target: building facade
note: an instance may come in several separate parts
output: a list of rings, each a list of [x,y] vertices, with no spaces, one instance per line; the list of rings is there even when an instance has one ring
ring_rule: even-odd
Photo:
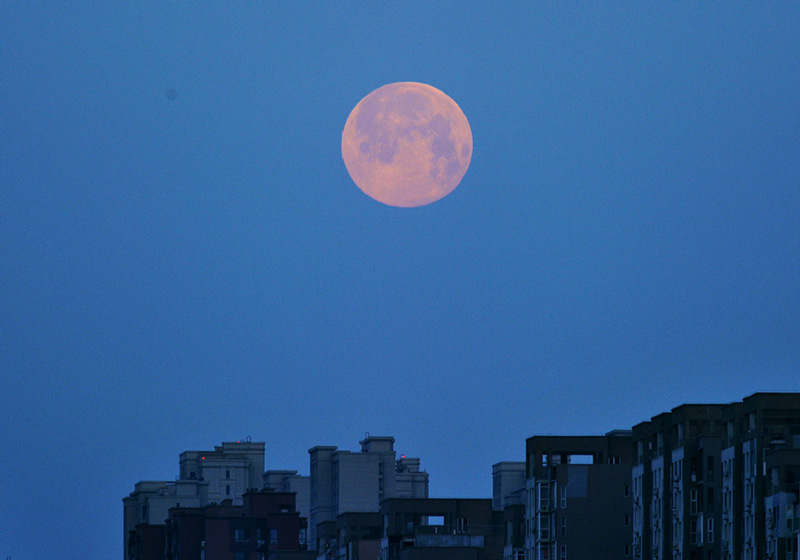
[[[526,478],[526,462],[512,462],[506,461],[497,463],[492,466],[493,489],[492,504],[493,510],[503,512],[503,518],[505,534],[503,556],[503,560],[525,560],[525,500]]]
[[[296,496],[296,507],[302,518],[309,519],[310,503],[310,477],[299,475],[297,470],[268,470],[263,473],[262,479],[263,489],[272,489],[278,492],[293,492]]]
[[[123,498],[124,560],[140,560],[143,556],[143,539],[152,544],[152,535],[163,534],[163,527],[169,515],[169,510],[174,507],[188,507],[199,508],[228,499],[236,505],[242,505],[242,495],[249,489],[261,487],[264,464],[264,442],[239,441],[235,442],[225,442],[209,451],[186,451],[180,455],[180,473],[175,481],[139,481],[129,496]],[[163,553],[163,539],[160,546]]]
[[[234,505],[232,500],[225,500],[218,504],[197,508],[178,507],[170,509],[169,518],[165,525],[165,547],[161,557],[165,560],[268,560],[278,553],[291,553],[297,559],[312,560],[313,553],[305,552],[303,537],[305,520],[301,518],[295,506],[295,494],[262,490],[246,492],[242,497],[242,505]]]
[[[317,526],[317,555],[316,560],[377,560],[381,542],[381,516],[379,512],[341,513],[335,521],[323,522]]]
[[[491,499],[431,499],[395,498],[383,500],[380,511],[383,535],[380,548],[380,560],[495,560],[502,557],[504,538],[503,512],[493,511]]]
[[[722,439],[721,411],[724,405],[710,404],[686,404],[632,427],[635,452],[632,474],[633,521],[633,559],[711,560],[720,557],[720,526],[722,506],[722,480],[720,463]]]
[[[335,522],[342,513],[354,513],[379,512],[381,500],[399,497],[424,498],[428,496],[428,473],[420,470],[420,459],[401,456],[398,460],[394,447],[394,437],[369,436],[360,442],[361,451],[353,453],[330,446],[318,446],[309,450],[310,464],[309,542],[316,549],[318,538],[317,526],[323,523]]]
[[[527,560],[566,560],[570,559],[617,560],[630,555],[632,514],[630,492],[632,455],[632,440],[631,431],[611,431],[603,436],[535,436],[526,440],[526,528],[525,547]]]
[[[724,424],[723,448],[721,454],[723,482],[721,556],[723,560],[797,559],[798,555],[795,522],[797,510],[798,454],[800,447],[800,393],[756,393],[739,402],[726,405],[721,413]]]

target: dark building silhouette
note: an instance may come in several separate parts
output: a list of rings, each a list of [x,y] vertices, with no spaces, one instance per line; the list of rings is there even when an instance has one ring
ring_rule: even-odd
[[[493,495],[492,500],[493,510],[503,512],[504,533],[504,541],[503,560],[525,560],[525,515],[526,465],[524,461],[520,462],[510,462],[506,461],[497,463],[492,466],[493,484]]]
[[[800,393],[756,393],[738,402],[727,404],[685,404],[632,427],[635,455],[632,479],[633,517],[633,558],[643,560],[799,560],[800,476]]]
[[[397,498],[384,500],[381,504],[383,535],[380,551],[380,560],[494,560],[502,558],[504,539],[503,513],[492,510],[492,499],[420,499]]]
[[[317,527],[322,523],[329,530],[329,523],[335,523],[340,515],[346,513],[377,513],[384,498],[426,498],[428,494],[428,473],[420,469],[420,459],[402,455],[398,458],[395,450],[393,437],[368,435],[360,442],[361,452],[352,452],[332,446],[317,446],[309,449],[310,469],[309,548],[317,548],[320,537],[317,533]]]
[[[635,457],[632,478],[633,516],[633,559],[669,559],[704,560],[720,557],[719,531],[722,508],[720,459],[722,442],[721,404],[684,404],[633,427]]]
[[[377,559],[379,554],[382,535],[381,513],[377,512],[354,512],[340,514],[335,521],[324,522],[318,525],[317,542],[317,560],[370,560]]]
[[[725,426],[721,456],[722,466],[722,525],[721,544],[723,560],[795,559],[799,556],[797,531],[799,454],[800,448],[800,393],[756,393],[739,402],[726,405],[722,411],[722,420]]]
[[[243,506],[235,506],[230,500],[200,508],[171,508],[165,528],[164,540],[165,544],[163,558],[167,560],[270,560],[280,553],[283,557],[310,560],[316,556],[311,552],[304,552],[305,544],[300,540],[305,531],[305,520],[301,518],[295,506],[295,494],[264,490],[247,492],[242,496]]]
[[[617,560],[630,554],[631,540],[631,500],[630,495],[632,452],[632,437],[630,431],[616,430],[601,436],[533,436],[526,441],[526,558],[531,559],[568,559]]]
[[[179,506],[200,508],[210,504],[230,500],[236,505],[241,505],[243,492],[261,486],[264,467],[264,442],[239,441],[225,442],[211,450],[201,451],[185,451],[179,455],[180,473],[176,480],[166,481],[139,481],[132,492],[123,501],[124,560],[140,560],[146,552],[141,549],[143,542],[153,543],[151,536],[162,531],[170,508]],[[130,551],[135,551],[140,556],[132,556]]]

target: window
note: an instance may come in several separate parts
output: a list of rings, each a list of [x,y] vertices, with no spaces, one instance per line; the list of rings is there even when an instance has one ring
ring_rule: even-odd
[[[278,530],[274,528],[270,529],[270,544],[278,544]]]
[[[247,557],[247,553],[245,552],[236,552],[235,555],[235,560],[248,560]]]
[[[234,540],[237,542],[246,542],[248,539],[247,533],[247,529],[242,528],[238,528],[234,530]]]
[[[230,496],[230,485],[226,485],[226,496]]]
[[[692,488],[690,491],[690,513],[695,516],[698,512],[698,493],[696,488]]]
[[[626,514],[624,516],[624,525],[627,526],[625,527],[630,526],[630,515]]]
[[[624,496],[627,497],[630,495],[630,486],[627,484],[625,484],[624,487]]]
[[[468,518],[462,517],[456,519],[456,531],[459,533],[465,533],[468,526]]]
[[[560,535],[563,537],[567,536],[566,535],[566,527],[567,521],[566,517],[562,515],[561,517],[560,528]]]
[[[560,547],[560,559],[562,560],[566,560],[567,558],[567,546],[562,544]]]
[[[567,506],[567,491],[566,487],[561,487],[560,490],[560,507],[562,508],[566,508]]]
[[[226,469],[226,473],[225,477],[226,479],[230,479],[230,470],[228,469]]]
[[[537,515],[539,534],[539,538],[542,540],[546,540],[550,538],[550,517],[545,515],[546,516]]]
[[[625,544],[627,545],[624,545],[624,554],[626,557],[630,556],[630,554],[631,548],[629,544]]]
[[[709,543],[713,543],[714,541],[714,519],[712,518],[708,518],[707,521],[707,542]]]

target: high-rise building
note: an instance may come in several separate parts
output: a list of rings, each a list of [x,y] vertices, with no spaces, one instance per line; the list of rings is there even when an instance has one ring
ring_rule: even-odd
[[[268,470],[262,474],[263,488],[268,489],[272,489],[278,492],[291,492],[296,494],[296,507],[302,518],[308,519],[310,507],[310,477],[299,475],[297,470]]]
[[[724,425],[723,448],[721,452],[722,472],[722,517],[721,560],[781,560],[798,558],[796,519],[798,499],[797,485],[800,477],[800,393],[756,393],[738,402],[723,407],[722,418]]]
[[[633,523],[633,543],[632,558],[641,560],[707,560],[719,558],[720,544],[719,533],[722,506],[720,457],[722,441],[721,404],[685,404],[632,427],[635,452],[632,473]]]
[[[800,560],[798,548],[800,488],[800,393],[757,393],[731,404],[685,404],[632,427],[635,454],[632,476],[633,520],[633,559],[642,560]]]
[[[176,507],[170,509],[165,531],[165,545],[159,558],[169,560],[196,560],[204,558],[218,560],[251,560],[270,559],[281,553],[297,560],[311,560],[316,556],[311,552],[304,552],[305,544],[302,539],[304,520],[295,508],[295,493],[268,490],[252,491],[244,492],[241,505],[234,505],[232,500],[224,500],[220,503],[199,508]]]
[[[163,535],[170,508],[177,507],[202,507],[228,499],[235,505],[242,505],[242,496],[247,490],[260,488],[264,469],[264,442],[239,441],[225,442],[209,451],[186,451],[180,455],[180,474],[175,481],[141,481],[136,484],[133,492],[123,499],[124,519],[124,560],[139,560],[142,553],[142,535],[148,535],[148,542],[152,542],[153,535]]]
[[[503,560],[525,560],[525,500],[526,478],[526,462],[513,462],[505,461],[497,463],[492,466],[493,483],[493,491],[492,506],[493,510],[503,513],[503,520],[505,533],[503,555]]]
[[[387,498],[404,497],[424,498],[428,496],[428,473],[420,470],[420,459],[401,456],[398,460],[394,447],[394,437],[368,436],[360,442],[361,451],[355,453],[330,446],[317,446],[310,449],[310,489],[309,542],[314,548],[318,539],[317,526],[322,523],[335,522],[339,514],[361,512],[378,512],[381,501]]]
[[[488,499],[424,499],[396,498],[384,500],[381,504],[383,534],[380,550],[380,560],[495,560],[501,557],[503,548],[503,512],[492,510],[492,501]]]
[[[617,560],[630,554],[631,536],[631,501],[630,494],[632,451],[631,431],[615,430],[603,436],[534,436],[526,440],[526,557],[530,560],[565,560],[570,559]]]

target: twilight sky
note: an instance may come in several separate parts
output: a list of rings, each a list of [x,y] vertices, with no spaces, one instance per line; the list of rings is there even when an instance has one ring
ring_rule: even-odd
[[[318,444],[356,450],[365,433],[396,436],[398,452],[421,457],[433,497],[490,496],[492,462],[524,459],[525,438],[537,434],[597,434],[632,425],[685,402],[729,402],[761,390],[800,390],[800,8],[797,3],[498,3],[430,2],[364,3],[36,3],[11,0],[0,6],[0,559],[122,557],[122,501],[138,480],[175,478],[179,453],[249,436],[267,445],[266,468],[308,470],[308,448]],[[365,196],[350,180],[340,155],[341,132],[350,111],[367,92],[397,80],[426,82],[449,94],[469,118],[475,142],[472,163],[459,188],[440,202],[414,210],[387,207]]]

